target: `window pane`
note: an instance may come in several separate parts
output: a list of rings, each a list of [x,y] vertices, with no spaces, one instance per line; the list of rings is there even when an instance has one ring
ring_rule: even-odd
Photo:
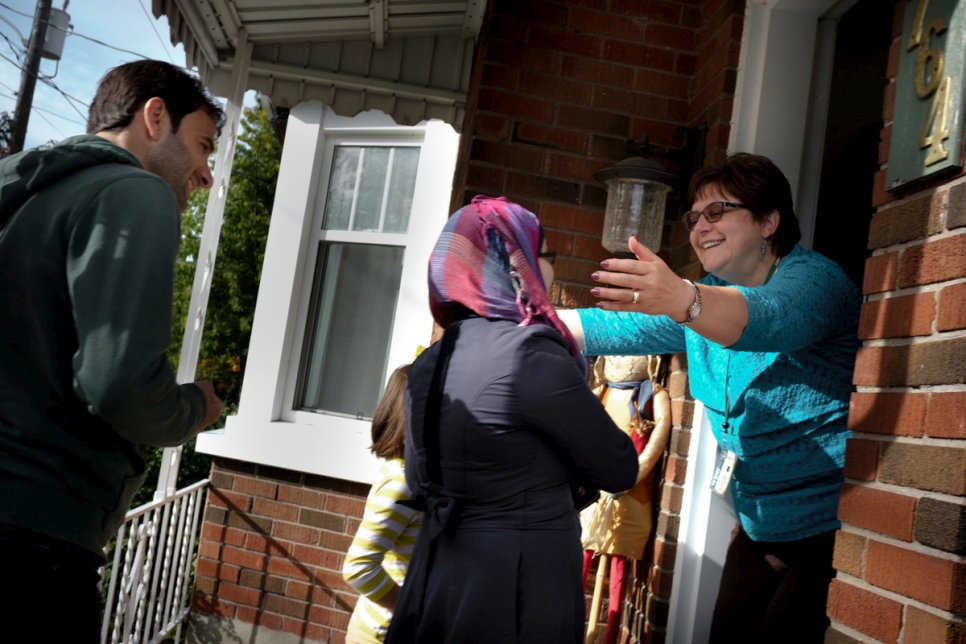
[[[420,151],[419,147],[357,146],[336,146],[334,153],[323,222],[323,229],[369,232],[405,233],[408,228]]]
[[[348,230],[358,171],[361,148],[340,146],[335,148],[327,195],[323,228],[334,230]]]
[[[416,147],[395,148],[383,232],[404,233],[408,230],[408,226],[414,192],[420,149]]]
[[[306,333],[296,408],[333,412],[369,418],[374,411],[386,376],[388,353],[402,270],[404,248],[323,242],[320,246],[319,257],[313,288],[313,299]]]
[[[390,148],[384,147],[368,147],[363,149],[363,159],[356,207],[350,230],[357,231],[379,231],[387,176]]]

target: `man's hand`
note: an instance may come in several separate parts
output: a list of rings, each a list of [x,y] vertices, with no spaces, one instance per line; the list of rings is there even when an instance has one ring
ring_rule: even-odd
[[[204,393],[206,406],[206,412],[204,418],[196,431],[196,435],[206,427],[218,421],[221,415],[223,408],[222,402],[215,393],[213,385],[207,381],[197,381],[192,383],[199,388]]]

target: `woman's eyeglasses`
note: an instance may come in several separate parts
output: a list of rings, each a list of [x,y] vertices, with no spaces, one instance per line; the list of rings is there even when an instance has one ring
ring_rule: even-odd
[[[682,216],[682,220],[686,229],[691,232],[697,224],[702,214],[709,223],[714,223],[718,221],[726,211],[725,208],[747,208],[742,204],[724,201],[711,202],[703,211],[688,211]]]
[[[539,252],[537,257],[545,259],[553,266],[558,252],[551,250],[547,250],[549,251]]]

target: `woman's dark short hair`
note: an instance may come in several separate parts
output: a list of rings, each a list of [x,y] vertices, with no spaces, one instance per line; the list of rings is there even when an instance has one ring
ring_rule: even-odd
[[[378,404],[373,416],[371,433],[373,443],[370,449],[376,456],[385,459],[404,458],[405,425],[404,394],[406,387],[410,365],[406,364],[397,368],[391,375],[381,399]]]
[[[716,189],[731,195],[751,211],[755,221],[762,222],[770,211],[778,211],[780,218],[773,240],[776,255],[781,258],[791,252],[801,237],[798,219],[794,212],[790,183],[779,168],[767,157],[747,153],[738,153],[728,157],[723,164],[700,169],[692,177],[688,193],[689,204],[694,204],[702,194],[709,190]]]
[[[104,131],[115,132],[125,129],[132,121],[136,114],[150,98],[158,97],[163,100],[171,120],[172,132],[176,133],[183,118],[199,109],[204,109],[214,122],[219,133],[225,118],[224,111],[197,77],[176,66],[157,60],[144,60],[124,64],[109,70],[99,82],[96,94],[91,104],[87,127],[88,135]]]

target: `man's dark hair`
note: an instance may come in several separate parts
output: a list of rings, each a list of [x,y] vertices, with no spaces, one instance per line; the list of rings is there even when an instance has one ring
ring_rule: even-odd
[[[199,109],[204,109],[213,120],[219,133],[225,118],[224,111],[197,77],[176,66],[158,60],[144,60],[124,64],[109,70],[99,82],[97,91],[91,105],[86,133],[91,134],[104,131],[117,132],[130,125],[135,115],[149,99],[156,97],[163,99],[171,120],[172,132],[176,133],[183,118]]]
[[[722,164],[700,169],[693,175],[688,192],[689,203],[693,205],[706,190],[716,189],[728,193],[750,210],[756,222],[762,222],[770,211],[778,211],[780,218],[773,240],[776,255],[781,258],[792,251],[801,237],[798,219],[794,211],[790,184],[779,168],[767,157],[746,153],[738,153],[728,157]]]

